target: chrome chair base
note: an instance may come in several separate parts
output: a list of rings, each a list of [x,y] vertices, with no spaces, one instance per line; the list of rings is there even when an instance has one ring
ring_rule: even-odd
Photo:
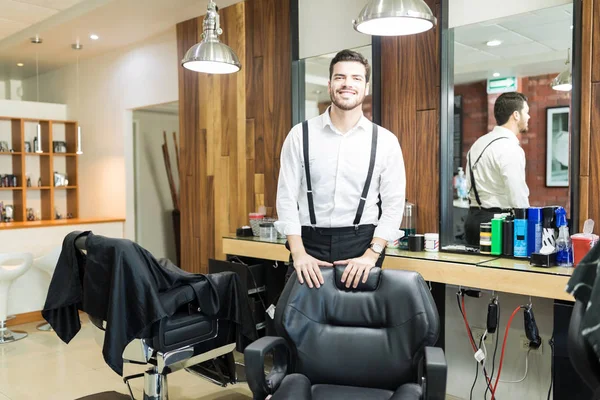
[[[11,331],[9,328],[5,328],[0,330],[0,345],[14,342],[22,339],[28,336],[29,335],[25,332],[17,331]]]
[[[38,329],[36,330],[47,332],[52,332],[54,331],[50,324],[48,323],[41,323],[43,324],[39,324],[36,328]]]

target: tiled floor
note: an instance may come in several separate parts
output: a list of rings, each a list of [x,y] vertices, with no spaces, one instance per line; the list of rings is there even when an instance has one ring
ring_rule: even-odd
[[[67,346],[52,332],[41,332],[36,330],[37,323],[11,327],[14,330],[23,330],[29,333],[28,337],[15,343],[0,345],[0,400],[72,400],[86,395],[113,390],[124,394],[129,393],[121,378],[106,365],[101,356],[101,349],[94,339],[93,327],[87,320],[82,318],[82,328],[78,335]],[[223,388],[185,371],[179,371],[168,376],[169,399],[174,400],[244,400],[251,399],[251,393],[247,385],[241,383]],[[142,399],[143,378],[131,381],[136,399]],[[144,367],[125,364],[125,374],[143,372]]]

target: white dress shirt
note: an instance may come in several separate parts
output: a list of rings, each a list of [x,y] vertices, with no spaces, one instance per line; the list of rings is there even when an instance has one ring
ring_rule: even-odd
[[[473,166],[486,146],[492,141],[498,138],[506,138],[496,141],[487,148],[474,168],[473,173],[482,208],[500,208],[504,209],[515,208],[529,208],[529,191],[526,181],[525,167],[526,163],[525,154],[519,143],[518,139],[513,132],[497,125],[492,131],[481,137],[474,143],[469,152]],[[478,206],[472,186],[469,165],[469,160],[467,156],[466,174],[467,184],[470,191],[471,206],[476,207]]]
[[[372,136],[372,123],[363,116],[351,130],[344,134],[337,130],[330,120],[329,109],[321,115],[308,120],[309,134],[309,162],[316,220],[316,226],[325,228],[352,226],[356,215],[368,171]],[[373,236],[390,241],[397,239],[401,235],[399,230],[404,210],[406,178],[403,158],[399,142],[395,135],[379,126],[376,160],[373,174],[360,225],[371,224],[377,225]],[[301,235],[301,226],[311,226],[307,196],[307,188],[304,164],[302,123],[292,127],[283,145],[277,195],[277,211],[279,219],[275,224],[278,231],[286,235]],[[379,194],[382,200],[382,217],[378,220],[379,210],[377,204]]]

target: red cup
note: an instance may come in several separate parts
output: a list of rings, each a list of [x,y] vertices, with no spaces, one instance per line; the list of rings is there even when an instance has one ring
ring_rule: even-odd
[[[579,233],[571,236],[571,239],[573,247],[573,256],[574,260],[573,265],[577,266],[593,246],[598,242],[599,236],[594,234],[587,234]]]

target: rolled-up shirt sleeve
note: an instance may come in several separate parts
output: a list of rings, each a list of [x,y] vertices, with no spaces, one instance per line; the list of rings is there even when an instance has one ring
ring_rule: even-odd
[[[400,237],[400,227],[404,211],[406,183],[405,167],[402,152],[398,140],[395,137],[386,144],[386,158],[380,176],[380,193],[382,205],[382,214],[373,236],[389,241],[392,241]]]
[[[278,182],[276,206],[277,207],[278,221],[274,223],[276,228],[282,235],[301,235],[301,226],[298,209],[298,196],[301,189],[303,168],[301,158],[301,146],[300,139],[297,128],[293,128],[287,136],[282,148],[280,160],[280,168]]]

